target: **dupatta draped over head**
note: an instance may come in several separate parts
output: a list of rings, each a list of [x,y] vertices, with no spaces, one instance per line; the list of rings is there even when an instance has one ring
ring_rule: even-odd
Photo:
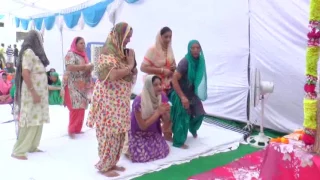
[[[156,41],[154,45],[148,50],[144,58],[144,62],[142,63],[145,63],[153,67],[171,69],[172,66],[175,65],[175,59],[172,47],[172,43],[170,42],[167,47],[164,46],[164,43],[161,37],[160,30],[156,37]],[[162,78],[163,88],[166,89],[170,88],[171,78],[172,77],[165,77],[162,75],[158,75]],[[167,48],[166,52],[164,48]]]
[[[1,72],[0,73],[0,97],[1,95],[5,95],[9,94],[10,90],[10,89],[12,86],[11,82],[8,80],[5,82],[2,77],[3,74],[5,74],[7,73],[3,71]]]
[[[188,62],[188,79],[190,83],[194,85],[195,89],[195,94],[203,101],[207,99],[207,80],[206,67],[204,55],[202,49],[201,50],[200,55],[198,59],[195,59],[192,55],[191,51],[192,45],[197,44],[201,47],[199,41],[195,40],[191,40],[188,45],[188,52],[185,56]]]
[[[52,82],[52,86],[56,86],[60,87],[62,85],[61,81],[59,77],[59,74],[56,72],[52,72],[51,71],[50,76],[53,76],[57,78],[56,82]]]
[[[146,119],[153,115],[153,114],[157,108],[158,108],[162,101],[161,100],[161,94],[157,96],[156,97],[152,81],[153,77],[155,77],[155,75],[147,75],[145,79],[144,86],[141,95],[141,109],[142,119]]]
[[[82,57],[83,58],[84,58],[86,64],[89,63],[89,60],[87,56],[85,51],[78,51],[77,48],[77,39],[81,39],[79,38],[84,39],[81,37],[76,37],[72,42],[69,52],[72,52]]]
[[[108,76],[110,71],[115,68],[122,68],[127,67],[128,63],[126,59],[126,55],[124,53],[124,44],[123,46],[124,41],[132,29],[127,23],[122,22],[117,24],[116,24],[109,34],[107,39],[103,47],[102,46],[101,54],[98,61],[96,61],[95,66],[95,71],[97,75],[97,77],[101,80],[105,80]],[[129,82],[132,81],[132,74],[127,76],[122,79],[125,80]]]
[[[17,67],[15,79],[16,90],[14,99],[17,112],[15,113],[20,113],[21,93],[21,89],[23,80],[22,75],[22,64],[24,52],[28,49],[30,49],[34,52],[36,56],[38,56],[45,68],[49,65],[49,61],[45,53],[43,46],[43,38],[41,34],[37,31],[33,30],[30,30],[26,36],[20,50],[17,62]]]

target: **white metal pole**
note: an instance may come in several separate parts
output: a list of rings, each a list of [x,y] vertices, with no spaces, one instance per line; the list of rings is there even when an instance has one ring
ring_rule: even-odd
[[[260,120],[261,118],[260,127],[260,133],[263,133],[264,129],[263,128],[264,114],[264,95],[261,95],[261,115]]]
[[[60,33],[61,45],[61,49],[62,53],[61,51],[62,58],[61,56],[63,63],[63,72],[62,73],[66,72],[65,71],[65,65],[64,54],[63,49],[64,51],[63,44],[63,32],[62,34],[63,29],[62,31],[63,28],[60,28]]]

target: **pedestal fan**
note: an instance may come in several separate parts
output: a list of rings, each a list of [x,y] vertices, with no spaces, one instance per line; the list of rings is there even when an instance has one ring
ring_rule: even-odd
[[[260,131],[258,135],[249,136],[247,139],[247,143],[255,147],[262,148],[268,145],[270,138],[264,134],[264,129],[263,125],[264,117],[264,111],[265,95],[273,93],[274,89],[274,85],[273,82],[265,81],[261,81],[260,75],[260,71],[257,69],[255,69],[254,80],[253,99],[254,101],[253,106],[256,108],[260,100],[261,109],[260,110]]]

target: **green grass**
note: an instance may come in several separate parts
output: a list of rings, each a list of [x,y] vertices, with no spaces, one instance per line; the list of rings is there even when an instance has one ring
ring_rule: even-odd
[[[188,163],[178,165],[174,165],[170,167],[157,172],[150,173],[134,179],[137,180],[185,180],[189,177],[203,172],[208,171],[214,168],[225,165],[248,154],[252,153],[259,150],[258,148],[255,148],[249,145],[245,145],[241,144],[238,149],[232,151],[216,154],[211,156],[201,157],[194,159]],[[237,127],[244,127],[245,124],[237,122],[214,118],[214,120],[230,124]],[[266,129],[265,132],[266,136],[275,137],[283,136],[285,134]],[[257,134],[259,132],[254,130],[253,134]]]

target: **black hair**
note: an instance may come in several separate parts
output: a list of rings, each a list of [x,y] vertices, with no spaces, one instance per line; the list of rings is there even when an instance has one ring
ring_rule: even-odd
[[[161,36],[168,32],[172,32],[172,31],[169,27],[165,26],[167,27],[163,27],[160,31],[160,34]]]
[[[4,46],[4,43],[1,43],[1,46]]]
[[[81,40],[83,40],[83,38],[81,37],[77,37],[76,40],[76,44]]]
[[[152,82],[153,84],[155,80],[158,79],[159,79],[161,83],[162,81],[160,77],[155,75],[155,76],[152,77]]]

